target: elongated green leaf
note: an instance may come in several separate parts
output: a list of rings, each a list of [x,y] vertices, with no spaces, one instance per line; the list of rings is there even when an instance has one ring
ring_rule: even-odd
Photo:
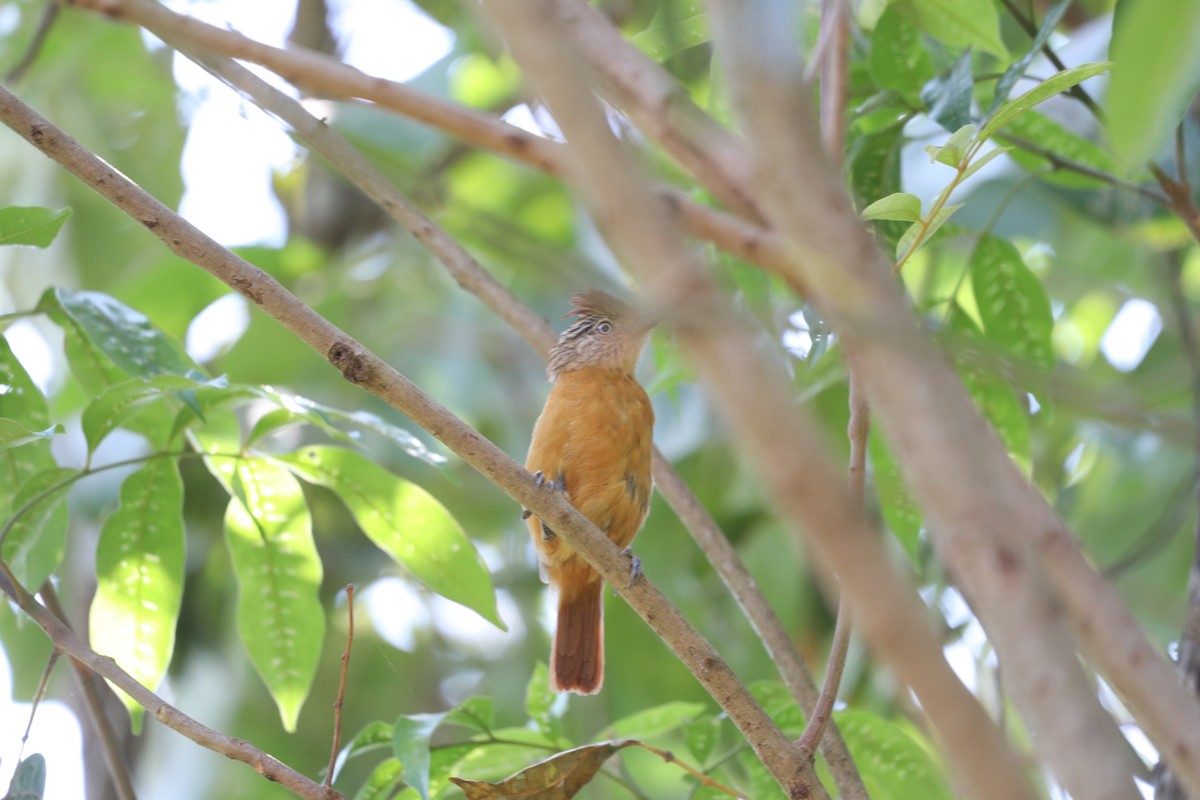
[[[861,773],[872,800],[909,800],[914,797],[923,800],[951,800],[955,795],[947,784],[942,772],[930,757],[928,749],[896,725],[870,712],[859,710],[847,710],[834,713],[834,718]]]
[[[354,451],[337,447],[309,447],[278,459],[303,479],[328,487],[347,505],[363,532],[378,546],[432,590],[475,611],[501,629],[505,629],[497,611],[494,592],[487,568],[458,523],[438,501],[418,486],[401,479]]]
[[[527,685],[525,706],[528,716],[548,739],[557,742],[561,740],[562,732],[561,718],[554,710],[555,694],[549,690],[548,666],[543,662],[537,662]]]
[[[894,193],[872,203],[860,212],[863,220],[897,220],[915,222],[921,218],[921,201],[916,196],[906,193]]]
[[[1003,59],[1008,57],[1008,52],[1000,36],[999,19],[995,5],[989,0],[896,0],[891,4],[909,19],[921,30],[933,37],[953,47],[974,48]]]
[[[873,428],[868,441],[868,450],[871,461],[872,473],[884,520],[914,565],[918,563],[919,549],[919,535],[922,525],[922,514],[908,490],[901,473],[879,432]]]
[[[856,142],[850,163],[850,178],[855,198],[860,203],[868,203],[874,199],[901,191],[901,156],[902,126],[897,126],[879,133],[865,136]],[[889,249],[893,249],[906,227],[901,221],[877,221],[874,227],[883,241],[887,243]]]
[[[70,208],[55,210],[39,207],[12,207],[0,208],[0,245],[21,245],[45,248],[51,244],[72,212]]]
[[[36,591],[58,566],[65,554],[68,526],[66,499],[71,479],[78,474],[77,470],[56,467],[33,475],[13,497],[11,526],[3,544],[3,557],[19,582],[31,591]]]
[[[1022,148],[1022,144],[1027,141],[1062,159],[1114,176],[1118,168],[1114,159],[1093,142],[1067,129],[1048,117],[1036,111],[1031,111],[1012,120],[997,136],[998,140],[1020,142],[1016,147],[1010,148],[1011,156],[1016,163],[1028,170],[1042,170],[1041,179],[1060,185],[1075,188],[1092,188],[1105,185],[1103,180],[1086,176],[1066,169],[1057,169],[1048,172],[1043,169],[1049,162],[1045,157]]]
[[[884,11],[876,23],[871,39],[870,67],[871,75],[879,86],[896,91],[908,98],[916,99],[923,85],[934,77],[934,67],[920,31],[912,22],[890,5]]]
[[[0,416],[29,431],[47,431],[50,425],[46,400],[15,355],[4,336],[0,336]],[[52,468],[55,464],[48,441],[39,437],[18,447],[0,448],[0,524],[8,519],[12,501],[19,489],[35,474]]]
[[[444,712],[431,714],[402,715],[393,726],[393,748],[395,756],[402,764],[402,773],[405,783],[416,790],[423,800],[429,799],[430,766],[430,752],[429,741],[434,731],[445,716]]]
[[[1107,95],[1108,110],[1107,121],[1113,152],[1122,168],[1128,172],[1143,164],[1161,149],[1181,118],[1200,85],[1200,4],[1192,0],[1139,0],[1123,3],[1115,20],[1110,52],[1113,63],[1113,72]]]
[[[225,515],[226,537],[239,585],[238,622],[244,646],[276,702],[285,729],[292,732],[315,675],[325,628],[325,617],[318,595],[323,570],[312,537],[311,520],[301,487],[287,471],[264,459],[247,459],[238,463],[234,475],[245,499],[232,498]]]
[[[1053,366],[1053,348],[1051,339],[1054,323],[1049,300],[1040,281],[1025,264],[1015,246],[1003,238],[987,234],[979,243],[971,262],[971,281],[985,336],[1000,346],[1002,350],[1024,363],[1048,371]]]
[[[97,589],[90,608],[89,629],[93,649],[116,660],[121,667],[147,688],[156,690],[170,662],[183,590],[185,541],[183,518],[183,486],[174,459],[153,459],[122,483],[119,509],[106,520],[97,545],[96,560]],[[129,696],[117,690],[131,715],[134,733],[139,733],[144,709]]]
[[[370,774],[354,795],[354,800],[388,800],[393,797],[396,789],[402,781],[403,766],[400,761],[394,758],[388,758],[375,766]],[[412,796],[418,796],[414,790]]]
[[[674,701],[636,712],[611,724],[608,729],[611,733],[610,738],[621,738],[648,739],[664,735],[678,729],[701,715],[705,709],[704,704],[679,701]]]
[[[1110,66],[1109,62],[1093,62],[1062,70],[1023,94],[1001,106],[987,121],[979,133],[978,141],[985,141],[1013,119],[1046,100],[1057,95],[1090,78],[1107,71]]]
[[[90,341],[116,365],[130,376],[148,378],[165,373],[184,375],[196,372],[197,368],[178,343],[172,340],[150,322],[146,316],[106,294],[92,291],[80,291],[58,288],[53,290],[53,303],[84,332]]]

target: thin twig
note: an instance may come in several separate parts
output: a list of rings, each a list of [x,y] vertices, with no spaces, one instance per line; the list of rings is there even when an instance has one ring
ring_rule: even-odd
[[[1183,185],[1189,185],[1188,170],[1186,158],[1186,139],[1184,121],[1181,121],[1177,126],[1175,132],[1175,149],[1176,171],[1176,180]]]
[[[631,740],[631,743],[660,757],[668,764],[675,764],[696,779],[699,784],[736,798],[742,798],[741,794],[717,781],[708,775],[676,757],[672,752],[654,747],[638,740]]]
[[[5,82],[11,84],[18,83],[32,65],[41,51],[48,35],[58,15],[61,6],[51,2],[44,9],[37,26],[26,49],[21,58],[9,71],[5,77]]]
[[[118,800],[136,800],[136,794],[122,751],[122,745],[107,713],[93,673],[74,658],[70,660],[76,680],[82,692],[88,716],[101,744],[102,753]],[[48,611],[70,629],[70,622],[51,582],[47,579],[39,593]]]
[[[1054,169],[1078,174],[1121,189],[1135,193],[1165,207],[1170,207],[1170,202],[1168,198],[1150,188],[1123,179],[1117,176],[1099,169],[1073,161],[1020,136],[1014,135],[1002,129],[996,135],[996,139],[1008,142],[1047,161]]]
[[[341,669],[336,699],[333,705],[334,711],[334,725],[330,758],[323,785],[328,789],[332,786],[337,757],[340,746],[343,704],[345,693],[348,665],[351,653],[354,633],[354,584],[346,584],[345,590],[347,599],[347,633],[345,649],[341,657]]]

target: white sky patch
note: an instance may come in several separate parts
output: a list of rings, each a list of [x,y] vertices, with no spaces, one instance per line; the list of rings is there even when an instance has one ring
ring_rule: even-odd
[[[3,334],[17,359],[25,369],[30,378],[43,394],[50,395],[50,387],[56,376],[56,364],[61,363],[61,357],[50,346],[39,329],[31,320],[21,319],[12,323]]]
[[[343,47],[342,60],[368,74],[396,81],[410,80],[450,53],[456,41],[453,32],[431,18],[409,0],[356,0],[352,3],[333,3],[330,23]]]
[[[45,758],[47,767],[47,780],[44,800],[76,800],[84,796],[82,764],[82,737],[78,720],[66,705],[56,700],[44,700],[39,706],[24,752],[26,758],[35,753],[40,753]],[[0,720],[4,721],[0,728],[0,787],[7,789],[16,766],[22,733],[29,717],[30,704],[11,702],[12,690],[12,678],[7,658],[0,647]]]
[[[215,300],[199,313],[189,325],[186,336],[186,351],[197,363],[206,363],[225,353],[244,335],[250,324],[250,316],[247,302],[239,295],[230,293]]]
[[[1101,339],[1100,350],[1113,367],[1124,372],[1132,371],[1143,359],[1162,329],[1162,319],[1153,303],[1137,298],[1131,298],[1120,308]]]
[[[396,648],[408,652],[415,651],[417,631],[429,628],[431,618],[423,597],[407,582],[397,577],[385,577],[371,584],[362,594],[362,600],[365,604],[375,629],[383,639]]]
[[[504,652],[509,644],[520,641],[524,634],[524,628],[518,608],[510,593],[498,589],[496,596],[499,615],[509,627],[509,632],[502,631],[469,608],[439,596],[432,596],[429,604],[435,625],[439,632],[457,647],[482,656],[493,657]]]
[[[802,310],[798,310],[788,317],[793,329],[785,331],[782,337],[782,342],[785,348],[798,358],[802,359],[806,358],[812,347],[813,341],[807,320]]]

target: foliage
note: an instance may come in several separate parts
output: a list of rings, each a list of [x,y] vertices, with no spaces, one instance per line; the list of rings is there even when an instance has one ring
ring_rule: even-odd
[[[582,797],[718,797],[717,783],[756,800],[783,796],[732,725],[622,603],[607,608],[608,680],[601,698],[563,700],[547,690],[541,588],[515,505],[380,402],[339,379],[326,363],[257,311],[243,332],[204,324],[202,313],[230,293],[4,131],[0,220],[0,367],[0,558],[26,588],[56,583],[96,648],[148,686],[194,701],[204,669],[220,671],[212,712],[230,732],[313,774],[324,760],[345,629],[342,586],[364,585],[344,715],[355,734],[339,755],[336,786],[355,798],[456,798],[467,781],[499,798],[513,786],[570,786]],[[1200,248],[1148,182],[1148,161],[1173,175],[1200,174],[1195,106],[1199,12],[1187,0],[1143,0],[1121,15],[1088,57],[1057,68],[1041,52],[1085,31],[1064,0],[1053,4],[1030,37],[996,0],[900,0],[859,4],[850,56],[846,182],[926,326],[938,337],[984,416],[1163,649],[1179,636],[1192,531],[1194,344],[1182,333],[1200,295]],[[415,241],[383,226],[319,160],[305,155],[277,172],[274,188],[287,212],[287,239],[238,250],[515,456],[521,457],[544,392],[542,366],[516,335],[449,279]],[[623,280],[562,182],[375,109],[331,105],[332,121],[536,312],[556,319],[570,290]],[[173,208],[183,193],[181,154],[202,97],[182,93],[165,47],[85,11],[63,12],[17,89],[25,99]],[[674,340],[658,334],[644,374],[659,416],[656,440],[711,511],[807,655],[824,653],[832,625],[805,563],[726,443]],[[852,657],[836,718],[873,798],[952,797],[949,774],[917,727],[908,698],[867,657]],[[848,390],[838,342],[813,308],[758,268],[721,252],[712,259],[771,356],[786,360],[797,393],[843,450]],[[636,549],[648,573],[745,677],[776,675],[715,573],[658,498]],[[697,104],[728,124],[731,104],[702,3],[660,0],[618,19],[628,40],[674,75]],[[424,12],[453,28],[454,49],[418,79],[423,89],[496,115],[521,107],[519,75],[461,4],[426,0]],[[873,504],[933,609],[940,614],[959,600],[930,549],[925,521],[880,430],[869,441]],[[31,698],[49,648],[10,605],[1,605],[0,638],[20,700]],[[948,639],[985,698],[995,667],[971,617],[947,619]],[[214,765],[199,795],[282,797],[285,791],[234,765]],[[0,36],[0,69],[8,70],[33,41],[40,4],[23,0]],[[804,718],[781,685],[755,683],[755,695],[788,735],[799,735]],[[704,190],[651,141],[636,139],[657,179],[706,200]],[[47,765],[35,754],[19,765],[13,797],[40,797]],[[1151,322],[1144,341],[1114,321],[1139,308]],[[208,335],[227,342],[211,357],[182,342]],[[1107,123],[1087,109],[1108,79]],[[137,733],[144,709],[122,694]],[[678,755],[672,764],[641,745]],[[816,38],[807,17],[798,35]]]

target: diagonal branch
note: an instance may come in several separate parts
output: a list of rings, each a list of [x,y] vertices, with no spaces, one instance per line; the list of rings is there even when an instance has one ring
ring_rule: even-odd
[[[787,762],[793,747],[709,643],[687,621],[646,578],[629,583],[631,556],[622,552],[563,497],[540,489],[530,474],[496,446],[364,347],[296,298],[275,279],[219,245],[17,99],[0,86],[0,120],[154,234],[174,253],[207,271],[253,303],[328,360],[349,381],[377,395],[436,437],[493,483],[545,521],[599,572],[677,655],[769,764]],[[251,761],[265,755],[246,744],[205,728],[202,736],[184,725],[180,731],[208,747],[268,769],[270,777],[310,782],[274,761]],[[116,683],[173,728],[180,724],[177,711],[116,668],[111,661],[91,654],[84,662],[101,674],[124,676]],[[27,612],[73,655],[91,653],[37,603],[29,599]]]

